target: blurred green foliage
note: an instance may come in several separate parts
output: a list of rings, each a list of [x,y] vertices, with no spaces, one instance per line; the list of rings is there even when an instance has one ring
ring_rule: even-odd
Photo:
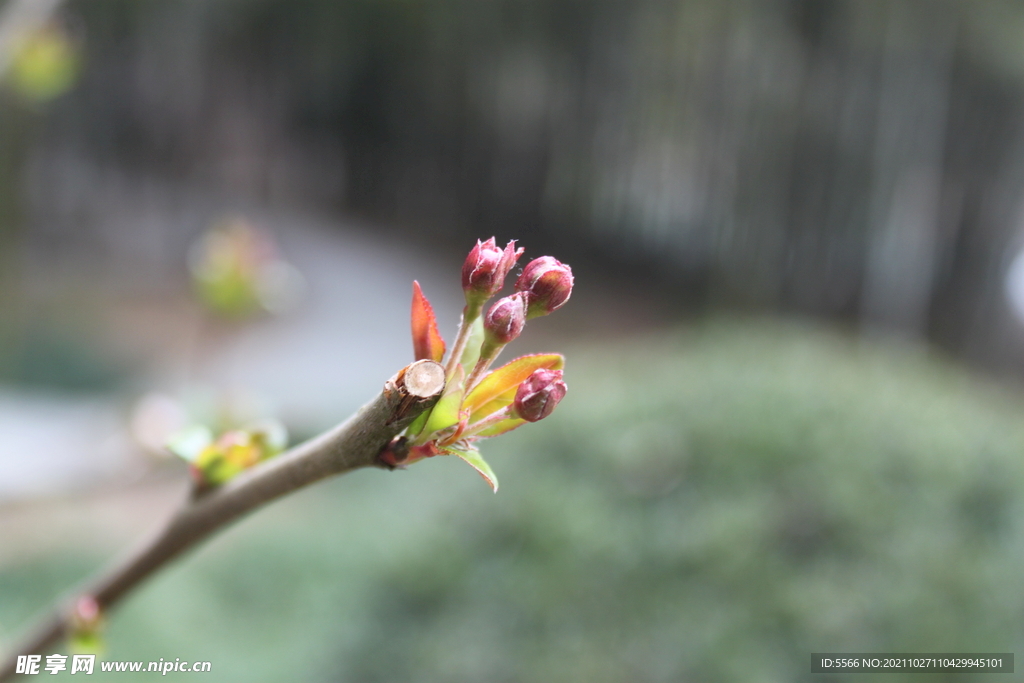
[[[552,418],[483,447],[503,478],[497,497],[450,459],[436,458],[399,473],[360,472],[272,506],[149,583],[111,620],[109,659],[209,658],[218,680],[471,681],[808,681],[811,651],[1020,651],[1024,593],[1019,577],[1023,557],[1024,399],[918,350],[860,341],[817,328],[763,321],[716,321],[666,335],[569,351],[566,376],[571,391]],[[68,578],[48,570],[68,557],[0,570],[0,620],[9,628],[25,616],[25,595],[41,602]],[[928,680],[968,680],[961,675],[931,675]],[[880,681],[918,678],[878,675]]]
[[[61,26],[54,24],[42,28],[22,39],[15,54],[11,70],[11,83],[16,92],[27,101],[41,103],[56,98],[73,86],[80,70],[78,49],[74,42]]]

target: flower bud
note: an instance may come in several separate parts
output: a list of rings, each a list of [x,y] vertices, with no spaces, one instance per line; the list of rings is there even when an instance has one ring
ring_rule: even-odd
[[[515,339],[521,333],[526,321],[526,307],[524,295],[514,294],[499,300],[492,305],[484,320],[486,343],[495,346],[505,345]]]
[[[566,394],[567,387],[562,378],[564,373],[560,370],[541,369],[536,371],[520,384],[512,405],[512,412],[515,417],[531,422],[536,422],[551,414],[555,407]]]
[[[502,289],[505,277],[524,250],[515,248],[515,241],[510,241],[504,250],[499,249],[493,237],[483,242],[477,241],[477,245],[472,249],[463,265],[462,274],[462,285],[468,305],[480,306],[489,298]]]
[[[77,599],[70,613],[68,627],[69,646],[72,652],[99,654],[106,650],[101,633],[105,625],[101,606],[93,595],[84,595]]]
[[[526,294],[528,306],[527,317],[531,318],[549,314],[563,305],[569,299],[574,282],[571,268],[550,256],[543,256],[532,261],[526,266],[515,285],[515,289]]]
[[[72,615],[72,620],[76,628],[93,628],[99,623],[101,616],[101,609],[99,604],[93,595],[82,595],[75,603]]]

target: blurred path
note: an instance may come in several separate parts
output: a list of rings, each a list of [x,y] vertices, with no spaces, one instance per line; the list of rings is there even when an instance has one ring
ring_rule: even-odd
[[[374,238],[369,230],[343,229],[338,224],[286,212],[246,211],[239,213],[276,236],[285,258],[300,270],[306,281],[306,293],[294,309],[278,316],[255,320],[227,332],[207,323],[197,327],[196,308],[186,301],[180,284],[186,267],[184,253],[178,253],[178,273],[169,267],[140,268],[138,251],[117,255],[117,249],[135,250],[131,239],[104,257],[118,265],[109,270],[97,263],[98,279],[114,277],[117,302],[99,302],[108,312],[104,344],[123,357],[145,359],[131,391],[120,395],[78,396],[0,388],[0,501],[93,487],[113,478],[132,478],[148,466],[126,431],[132,402],[146,391],[161,391],[180,398],[204,389],[247,396],[304,434],[322,429],[345,417],[376,391],[384,380],[412,358],[408,319],[411,280],[419,279],[433,301],[446,335],[452,335],[461,306],[458,270],[403,245]],[[171,243],[190,227],[170,213],[162,222],[150,212],[144,229],[164,234],[153,243]],[[120,204],[112,219],[125,224],[153,207]],[[105,285],[85,296],[112,297]],[[125,299],[124,290],[132,291],[135,281],[141,295]],[[209,221],[230,212],[210,210]],[[160,293],[160,288],[179,290],[175,296]],[[120,278],[116,267],[130,259]],[[166,248],[157,251],[166,259]]]

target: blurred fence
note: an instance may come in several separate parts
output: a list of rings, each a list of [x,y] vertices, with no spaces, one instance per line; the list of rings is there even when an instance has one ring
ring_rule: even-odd
[[[31,136],[12,164],[32,160],[25,174],[32,234],[88,242],[87,214],[98,227],[119,194],[164,196],[153,187],[194,187],[230,201],[356,212],[438,239],[498,234],[558,248],[569,259],[657,282],[670,300],[705,306],[743,306],[846,318],[926,337],[989,367],[1024,369],[1024,339],[1005,301],[1003,277],[1019,243],[1024,177],[1024,135],[1020,126],[1024,85],[1024,7],[1011,1],[957,2],[830,0],[701,0],[625,3],[560,2],[416,3],[394,2],[112,2],[70,2],[64,20],[82,39],[85,66],[76,89],[23,126]],[[124,259],[118,237],[95,226],[104,246],[93,258]],[[9,101],[0,116],[16,119]]]

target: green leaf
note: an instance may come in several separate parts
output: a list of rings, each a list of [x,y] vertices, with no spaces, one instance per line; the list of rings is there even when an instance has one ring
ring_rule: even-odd
[[[22,36],[20,43],[16,41],[12,51],[11,84],[20,95],[32,102],[46,102],[63,93],[73,85],[80,71],[80,58],[74,43],[65,31],[59,29],[55,23]]]
[[[470,446],[466,448],[446,447],[441,450],[446,454],[456,455],[462,459],[475,469],[487,482],[495,493],[498,491],[498,479],[489,465],[482,457],[478,450]]]
[[[514,398],[517,387],[537,369],[562,369],[564,365],[564,357],[559,354],[535,354],[518,358],[487,375],[466,398],[462,409],[469,412],[471,422],[491,414],[497,410],[510,404]],[[492,409],[492,405],[498,406]],[[490,411],[485,413],[484,409]]]
[[[70,634],[68,641],[70,651],[74,654],[92,654],[101,655],[105,653],[106,649],[106,644],[101,634],[94,630],[90,630]]]
[[[519,386],[517,385],[511,387],[506,391],[487,403],[473,411],[469,419],[470,424],[483,419],[508,406],[513,402]]]
[[[468,372],[474,368],[479,358],[484,338],[484,331],[483,316],[479,315],[474,321],[471,326],[470,333],[465,347],[459,362],[464,369]]]
[[[464,372],[461,367],[457,367],[452,380],[446,384],[443,394],[431,412],[424,429],[424,433],[431,434],[458,424],[460,420],[460,409],[463,397],[463,388]]]
[[[411,438],[414,438],[422,432],[431,414],[433,409],[422,412],[414,421],[413,421],[407,429],[406,435]]]

